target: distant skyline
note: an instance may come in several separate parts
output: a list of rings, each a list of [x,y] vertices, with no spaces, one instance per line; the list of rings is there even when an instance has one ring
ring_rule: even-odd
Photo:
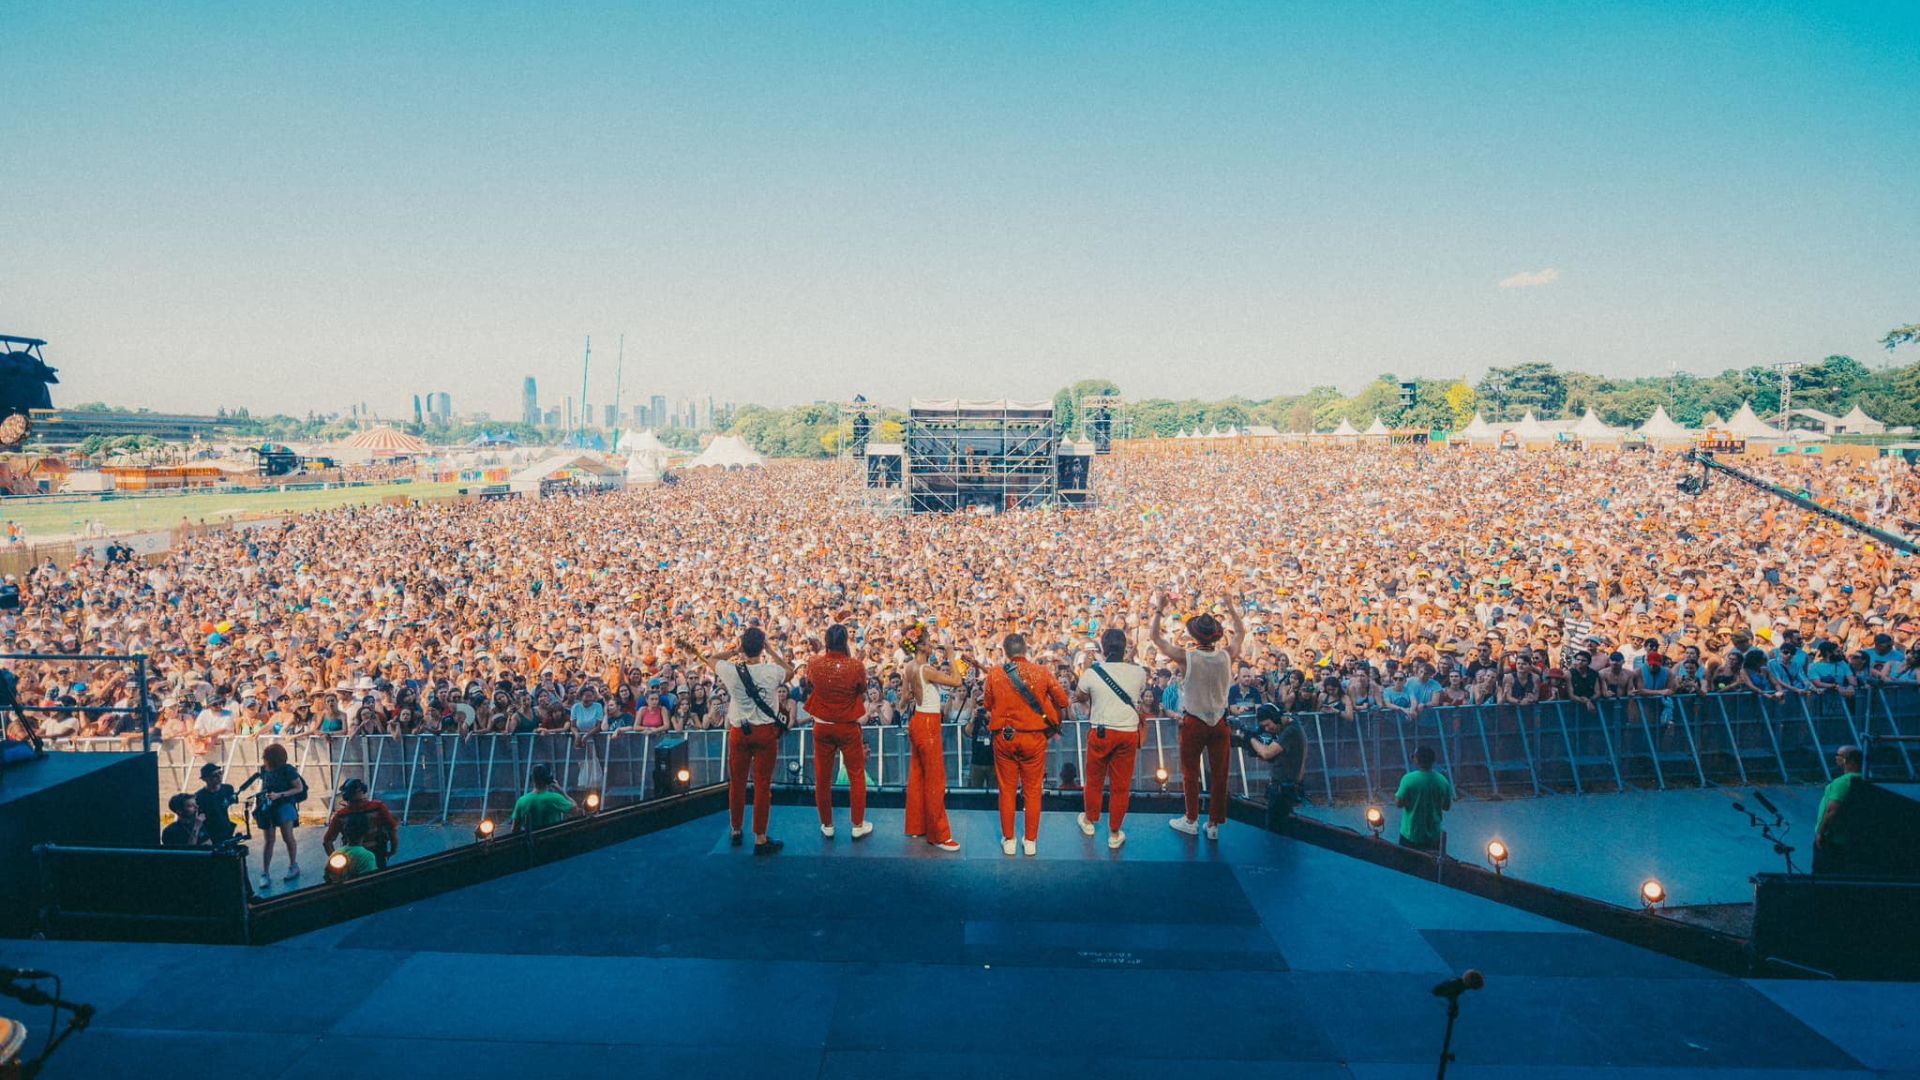
[[[391,419],[411,418],[413,394],[451,393],[455,410],[518,418],[524,376],[538,379],[542,408],[579,395],[581,347],[592,334],[595,412],[614,398],[616,339],[626,334],[623,409],[659,394],[778,405],[863,394],[896,405],[913,396],[1039,397],[1079,377],[1111,377],[1132,397],[1265,397],[1331,382],[1349,391],[1383,371],[1439,379],[1532,360],[1628,377],[1847,355],[1878,367],[1887,329],[1920,320],[1920,143],[1910,137],[1920,109],[1920,4],[1367,5],[651,5],[636,11],[590,6],[152,4],[0,4],[10,67],[0,137],[13,156],[0,197],[0,332],[44,337],[62,380],[54,399],[178,411],[330,412],[363,401]]]

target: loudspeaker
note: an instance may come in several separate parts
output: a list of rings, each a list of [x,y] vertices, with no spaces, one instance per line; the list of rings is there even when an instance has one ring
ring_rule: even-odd
[[[655,746],[653,768],[653,785],[656,796],[661,796],[684,793],[692,787],[687,743],[684,737],[676,736],[663,739]]]
[[[871,422],[868,416],[863,413],[855,416],[852,422],[852,453],[856,456],[864,455],[869,440],[871,429]]]
[[[1092,412],[1089,426],[1096,453],[1101,455],[1110,454],[1112,449],[1112,418],[1109,410],[1099,409]]]

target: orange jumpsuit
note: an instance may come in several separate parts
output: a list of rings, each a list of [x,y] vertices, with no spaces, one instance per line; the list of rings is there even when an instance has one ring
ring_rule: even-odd
[[[1002,668],[991,669],[986,677],[984,701],[994,733],[995,767],[999,790],[999,806],[1002,838],[1014,837],[1016,789],[1024,793],[1026,801],[1025,840],[1033,841],[1038,839],[1049,732],[1069,705],[1068,696],[1050,671],[1023,658],[1012,662],[1026,686],[1046,711],[1037,714],[1015,687]]]

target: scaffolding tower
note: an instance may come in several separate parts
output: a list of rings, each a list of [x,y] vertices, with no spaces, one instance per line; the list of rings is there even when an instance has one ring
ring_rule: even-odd
[[[917,400],[910,404],[904,446],[907,503],[912,513],[1028,509],[1055,505],[1058,497],[1057,463],[1059,442],[1052,402]]]

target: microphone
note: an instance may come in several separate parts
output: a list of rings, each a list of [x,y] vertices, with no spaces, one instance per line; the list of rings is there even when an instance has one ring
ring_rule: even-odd
[[[1754,790],[1751,795],[1755,800],[1777,819],[1784,817],[1778,809],[1762,791]]]
[[[1744,805],[1744,804],[1736,800],[1732,802],[1732,808],[1741,813],[1750,813]]]
[[[1435,986],[1432,991],[1434,997],[1456,998],[1466,991],[1481,989],[1484,985],[1484,978],[1478,970],[1468,969],[1459,977],[1447,980]]]
[[[0,968],[0,979],[18,980],[27,981],[49,979],[53,977],[51,973],[42,970],[7,968]]]

